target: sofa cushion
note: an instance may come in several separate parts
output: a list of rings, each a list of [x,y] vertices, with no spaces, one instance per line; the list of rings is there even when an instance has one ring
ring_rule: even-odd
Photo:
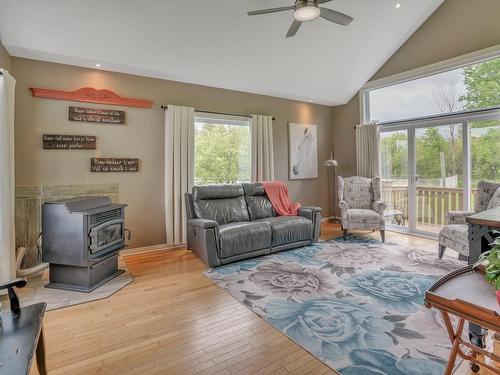
[[[271,244],[273,247],[285,244],[307,240],[311,240],[313,227],[312,221],[304,217],[296,216],[277,216],[275,217],[267,218],[258,220],[258,222],[265,222],[270,225],[272,232],[272,240]]]
[[[270,248],[271,244],[271,229],[269,224],[265,222],[242,222],[240,223],[233,223],[221,225],[219,228],[219,233],[220,247],[219,254],[220,258],[226,258],[266,248]]]
[[[249,214],[250,220],[258,220],[258,219],[276,216],[276,214],[268,198],[264,188],[261,183],[245,183],[242,184],[244,191]]]
[[[358,176],[352,176],[354,177],[339,178],[339,191],[343,191],[339,199],[346,201],[349,209],[370,209],[374,200],[374,196],[372,186],[372,179]]]
[[[377,212],[370,209],[349,209],[347,212],[347,219],[348,223],[353,224],[378,224],[380,221],[380,216]]]
[[[207,186],[197,186],[193,187],[193,206],[195,214],[197,218],[212,220],[216,221],[220,224],[224,224],[234,222],[240,222],[249,220],[248,212],[243,189],[241,185],[211,185]]]

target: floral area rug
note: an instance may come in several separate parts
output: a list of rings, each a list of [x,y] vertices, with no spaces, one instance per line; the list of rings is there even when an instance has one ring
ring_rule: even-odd
[[[443,375],[451,347],[446,331],[437,312],[423,307],[424,292],[441,276],[465,264],[448,256],[439,261],[436,256],[437,249],[422,250],[389,243],[384,244],[370,238],[353,236],[346,241],[339,239],[322,242],[301,248],[218,267],[206,272],[207,276],[234,297],[329,366],[344,375]]]

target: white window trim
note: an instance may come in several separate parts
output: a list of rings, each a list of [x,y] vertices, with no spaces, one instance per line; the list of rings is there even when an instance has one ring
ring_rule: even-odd
[[[250,126],[251,122],[251,118],[246,116],[233,115],[212,113],[205,112],[199,111],[195,111],[195,122],[204,123],[211,123],[233,125]]]
[[[368,108],[369,104],[368,97],[368,92],[372,90],[410,81],[432,75],[448,71],[470,65],[478,63],[483,61],[500,57],[500,44],[494,46],[467,54],[418,68],[368,82],[363,86],[359,92],[360,112],[360,118],[362,123],[367,121]],[[404,122],[406,119],[394,121],[395,122]]]

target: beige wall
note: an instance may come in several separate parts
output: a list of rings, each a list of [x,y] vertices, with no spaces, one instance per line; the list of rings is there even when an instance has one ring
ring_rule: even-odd
[[[11,67],[11,57],[5,49],[0,40],[0,68],[6,69],[6,70],[10,71]]]
[[[304,205],[317,205],[324,208],[324,216],[328,215],[328,184],[326,170],[320,166],[328,156],[332,137],[332,107],[309,104],[277,98],[175,82],[17,58],[13,58],[12,71],[17,81],[16,94],[16,185],[119,183],[121,202],[129,204],[127,218],[129,227],[133,230],[134,238],[132,245],[139,246],[164,243],[164,147],[163,112],[160,108],[160,104],[173,104],[193,106],[197,109],[246,114],[267,114],[275,116],[274,131],[275,173],[277,179],[287,181],[293,199],[299,201]],[[67,120],[68,106],[71,102],[33,98],[28,87],[51,88],[65,90],[74,90],[86,86],[111,89],[122,96],[154,100],[153,109],[124,108],[127,118],[125,126],[110,126],[71,122]],[[318,157],[320,162],[318,179],[295,181],[288,181],[288,156],[287,125],[289,121],[318,124]],[[42,150],[41,137],[43,133],[86,135],[97,135],[97,151],[66,151]],[[141,161],[139,173],[89,173],[89,163],[92,156],[113,157],[138,157]],[[73,103],[79,105],[103,107],[99,105]]]
[[[380,69],[371,79],[377,79],[413,69],[500,44],[500,24],[498,16],[500,12],[500,0],[446,0],[436,11]],[[359,123],[359,99],[357,94],[348,104],[333,108],[334,127],[333,134],[333,146],[342,168],[341,173],[345,175],[356,174],[354,125]]]

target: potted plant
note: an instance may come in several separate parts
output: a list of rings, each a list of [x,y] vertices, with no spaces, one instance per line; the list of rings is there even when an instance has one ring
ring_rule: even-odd
[[[497,237],[493,243],[491,249],[487,251],[482,254],[480,260],[474,265],[476,266],[480,265],[484,267],[484,276],[486,280],[495,286],[497,302],[500,307],[500,237]]]

